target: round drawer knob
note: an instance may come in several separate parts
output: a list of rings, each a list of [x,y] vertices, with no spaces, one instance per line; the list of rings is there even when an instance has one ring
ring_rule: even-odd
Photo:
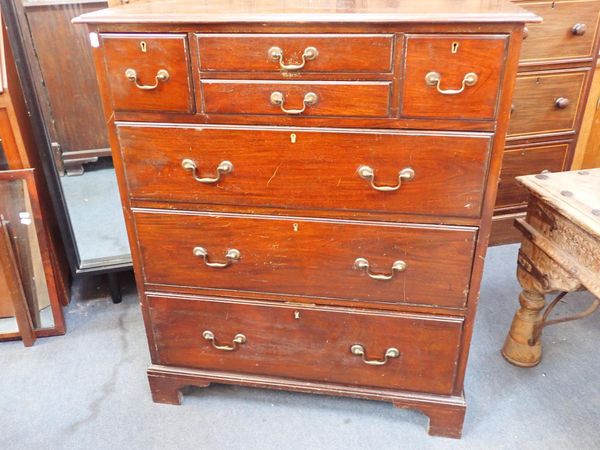
[[[524,27],[523,30],[523,40],[524,40],[528,37],[528,33],[529,33],[528,27]]]
[[[556,107],[560,109],[564,109],[568,107],[570,103],[569,99],[563,97],[559,97],[554,102]]]
[[[586,24],[580,23],[574,24],[571,30],[573,35],[577,36],[581,36],[585,34],[587,28]]]

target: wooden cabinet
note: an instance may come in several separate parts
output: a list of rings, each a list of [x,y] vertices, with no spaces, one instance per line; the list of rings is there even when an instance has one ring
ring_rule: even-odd
[[[550,1],[528,0],[514,0],[518,4],[544,18],[543,23],[528,24],[523,43],[513,102],[513,108],[508,133],[505,162],[501,177],[503,181],[499,187],[491,243],[498,244],[519,241],[519,234],[512,226],[514,219],[525,215],[526,199],[513,180],[514,176],[538,173],[544,170],[558,171],[570,169],[573,159],[573,154],[579,138],[582,117],[587,103],[600,42],[599,36],[600,0],[558,0]],[[548,149],[561,140],[571,140],[563,156],[556,155],[551,165],[548,160]],[[527,151],[527,157],[516,158],[515,148],[532,145],[540,150]],[[519,158],[523,165],[516,167]]]
[[[463,382],[502,155],[524,22],[539,18],[507,2],[483,1],[392,2],[376,0],[367,3],[303,2],[293,7],[282,1],[234,2],[227,7],[216,1],[145,5],[141,2],[85,15],[76,20],[89,26],[127,224],[152,359],[148,374],[154,401],[179,404],[181,387],[218,382],[392,401],[396,406],[420,409],[430,417],[430,433],[459,438],[465,411]],[[551,150],[549,160],[565,149]]]

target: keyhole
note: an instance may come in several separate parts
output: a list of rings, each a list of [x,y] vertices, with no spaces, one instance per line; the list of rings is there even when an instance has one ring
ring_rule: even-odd
[[[297,223],[293,223],[293,231],[297,232],[299,229],[299,224]]]
[[[145,53],[146,51],[147,53],[147,45],[145,41],[141,41],[140,44],[141,51]]]
[[[290,136],[290,140],[292,144],[295,144],[296,142],[297,137],[295,133],[291,133]]]
[[[298,311],[294,311],[294,319],[298,319],[296,320],[300,319],[300,312]]]
[[[459,44],[458,42],[453,42],[451,48],[451,52],[454,54],[458,52]]]

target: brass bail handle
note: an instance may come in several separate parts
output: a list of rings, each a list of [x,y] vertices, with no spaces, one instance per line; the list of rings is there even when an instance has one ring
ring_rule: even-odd
[[[407,167],[399,171],[398,176],[398,182],[396,186],[379,186],[375,184],[375,173],[374,169],[369,166],[363,165],[358,168],[357,172],[360,177],[370,182],[372,188],[378,191],[385,192],[389,192],[398,190],[401,186],[403,181],[407,181],[412,180],[415,176],[415,172],[411,167]]]
[[[230,161],[224,160],[219,163],[216,169],[216,175],[213,177],[200,177],[198,174],[198,167],[195,161],[191,159],[187,158],[182,160],[181,165],[186,171],[191,171],[194,179],[199,182],[205,184],[212,184],[216,183],[221,179],[221,175],[231,173],[233,170],[233,165]]]
[[[377,366],[381,366],[387,364],[388,360],[392,358],[397,358],[400,356],[400,352],[397,348],[391,347],[385,351],[383,359],[379,360],[367,359],[365,350],[363,346],[359,344],[355,344],[350,347],[350,352],[354,355],[361,356],[364,363],[368,365]]]
[[[215,334],[209,330],[205,330],[202,334],[203,338],[211,343],[213,347],[219,350],[226,351],[233,351],[237,349],[239,345],[246,343],[247,339],[245,335],[240,333],[236,334],[233,339],[232,342],[233,345],[230,346],[226,345],[221,345],[217,344]]]
[[[441,79],[441,75],[437,72],[432,71],[426,74],[425,79],[427,85],[432,86],[436,86],[437,91],[442,94],[447,95],[456,95],[462,93],[466,87],[474,86],[478,82],[478,77],[476,73],[472,72],[467,73],[463,78],[461,88],[457,89],[440,89]]]
[[[125,71],[125,75],[128,80],[134,83],[136,87],[142,90],[153,90],[157,88],[161,82],[165,82],[169,79],[169,75],[168,71],[164,69],[160,69],[155,76],[155,83],[152,85],[143,85],[138,83],[137,72],[133,69],[130,68]]]
[[[307,106],[311,106],[317,103],[318,99],[317,93],[309,92],[304,95],[303,102],[303,107],[300,109],[287,109],[283,106],[285,101],[284,96],[281,92],[276,91],[271,94],[270,98],[271,104],[280,106],[281,111],[287,114],[293,115],[297,115],[301,114],[306,110]]]
[[[301,57],[301,64],[287,64],[283,62],[284,57],[283,50],[279,47],[275,46],[268,49],[268,57],[273,60],[279,62],[280,68],[285,70],[292,71],[300,70],[305,66],[306,62],[316,59],[318,55],[318,50],[314,47],[306,47]]]
[[[359,270],[365,270],[369,277],[376,280],[381,280],[383,281],[390,280],[394,277],[396,272],[402,272],[406,270],[407,266],[406,262],[399,260],[395,261],[392,265],[392,269],[389,274],[373,273],[370,270],[370,264],[368,260],[364,258],[360,257],[354,261],[354,269]]]
[[[209,259],[209,255],[207,250],[204,247],[198,246],[193,249],[193,254],[198,257],[202,258],[206,266],[214,268],[225,268],[231,265],[234,261],[238,261],[241,257],[241,252],[234,248],[227,250],[225,254],[226,262],[211,262]]]

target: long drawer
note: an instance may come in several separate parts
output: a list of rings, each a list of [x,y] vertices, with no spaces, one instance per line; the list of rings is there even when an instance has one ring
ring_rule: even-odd
[[[151,326],[160,364],[175,366],[267,375],[354,385],[358,385],[446,394],[451,394],[458,358],[463,319],[456,318],[360,311],[336,308],[302,307],[257,303],[175,298],[150,294],[148,298]]]
[[[287,128],[240,128],[165,127],[138,125],[119,125],[118,131],[130,195],[134,198],[209,204],[268,206],[349,211],[366,211],[476,217],[480,214],[491,140],[487,134],[467,135],[446,133],[372,132],[349,132]]]
[[[372,222],[319,221],[314,219],[278,218],[232,214],[194,213],[168,213],[151,210],[135,210],[137,236],[143,262],[145,282],[155,284],[174,285],[224,290],[236,296],[245,291],[338,299],[352,301],[404,303],[461,307],[465,305],[468,291],[476,232],[476,228],[389,224]]]

